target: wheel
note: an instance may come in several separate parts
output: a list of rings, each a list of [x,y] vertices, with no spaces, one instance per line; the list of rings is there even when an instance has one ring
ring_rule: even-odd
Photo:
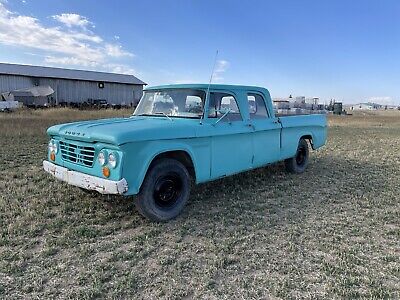
[[[308,164],[309,156],[309,147],[307,142],[305,139],[301,139],[299,142],[296,154],[294,157],[285,160],[285,165],[286,169],[289,173],[300,174],[304,172]]]
[[[156,222],[166,221],[175,218],[180,214],[187,202],[189,197],[191,180],[188,172],[184,165],[176,160],[167,158],[156,161],[147,173],[137,198],[135,205],[140,214],[149,219]]]

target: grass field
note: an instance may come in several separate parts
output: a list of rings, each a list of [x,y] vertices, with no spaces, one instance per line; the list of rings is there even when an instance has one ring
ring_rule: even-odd
[[[52,179],[42,171],[41,164],[47,150],[46,128],[53,124],[68,121],[118,115],[130,115],[130,111],[110,111],[88,112],[61,109],[0,114],[0,157],[2,169],[0,176],[0,298],[18,299],[51,298],[184,298],[231,299],[362,298],[389,299],[400,298],[400,111],[329,118],[329,138],[326,148],[312,153],[310,166],[305,174],[299,176],[286,174],[282,163],[195,187],[188,205],[181,217],[168,223],[160,224],[151,223],[139,216],[133,205],[134,199],[92,195]]]

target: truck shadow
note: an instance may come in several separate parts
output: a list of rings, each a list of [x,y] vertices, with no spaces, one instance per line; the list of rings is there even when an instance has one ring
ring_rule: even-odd
[[[352,159],[345,159],[341,157],[315,156],[310,159],[310,164],[304,175],[288,174],[282,162],[265,167],[202,184],[193,187],[190,200],[182,215],[177,218],[173,223],[189,222],[193,225],[206,222],[210,224],[220,222],[223,218],[223,222],[234,223],[252,222],[256,219],[268,219],[269,215],[275,215],[275,221],[279,222],[279,216],[293,212],[293,218],[302,218],[303,210],[321,209],[334,203],[349,201],[354,198],[371,197],[379,197],[387,184],[386,176],[382,176],[382,166],[366,161],[360,161]],[[105,201],[108,208],[130,212],[135,207],[132,198],[112,198],[99,196]]]
[[[309,214],[310,210],[323,211],[333,204],[344,203],[358,199],[379,197],[385,189],[388,183],[381,166],[369,161],[361,161],[339,157],[333,157],[322,156],[312,158],[306,173],[298,175],[286,173],[283,162],[197,186],[193,189],[191,201],[186,209],[185,218],[196,219],[200,222],[207,220],[216,222],[220,219],[231,219],[235,222],[252,222],[256,219],[268,219],[268,215],[275,214],[275,221],[280,222],[279,216],[289,214],[291,220],[302,219],[305,213]]]

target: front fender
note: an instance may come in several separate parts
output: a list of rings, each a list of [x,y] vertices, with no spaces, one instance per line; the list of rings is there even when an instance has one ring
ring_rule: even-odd
[[[197,182],[209,174],[209,164],[207,168],[207,163],[201,168],[198,161],[199,155],[204,156],[199,153],[199,147],[193,147],[190,143],[200,144],[198,142],[194,142],[194,139],[188,139],[186,142],[182,141],[160,140],[155,141],[141,142],[125,144],[121,146],[125,154],[125,159],[123,163],[123,172],[122,176],[127,180],[129,188],[125,195],[133,195],[139,193],[142,184],[152,161],[159,155],[166,152],[175,151],[184,151],[189,155],[193,163],[196,176],[196,182]]]

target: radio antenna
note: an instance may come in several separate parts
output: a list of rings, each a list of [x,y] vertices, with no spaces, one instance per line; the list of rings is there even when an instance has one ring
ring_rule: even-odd
[[[212,82],[213,77],[216,64],[219,51],[217,50],[216,49],[216,53],[213,66],[209,82],[208,89],[208,91]]]
[[[206,104],[209,97],[209,92],[213,77],[217,60],[218,55],[219,51],[217,50],[216,49],[216,53],[212,70],[211,75],[209,81],[209,82],[206,93],[206,99],[205,104]],[[204,116],[204,114],[203,115],[200,119],[200,124],[202,124],[202,120]],[[204,113],[206,111],[206,109],[204,109]]]

